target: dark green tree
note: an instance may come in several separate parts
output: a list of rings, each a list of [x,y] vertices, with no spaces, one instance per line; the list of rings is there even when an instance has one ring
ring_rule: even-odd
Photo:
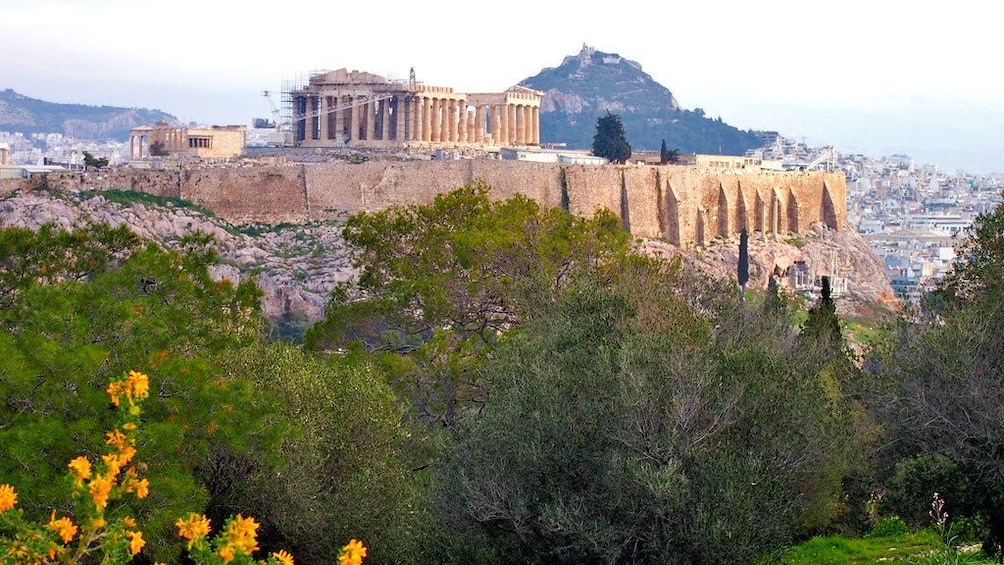
[[[837,499],[851,431],[847,414],[832,386],[820,377],[816,357],[793,341],[782,319],[741,305],[729,289],[695,282],[686,270],[641,261],[628,263],[615,281],[580,277],[562,293],[560,300],[505,340],[481,370],[487,386],[484,409],[461,423],[435,476],[434,507],[446,533],[443,562],[511,562],[514,550],[528,563],[750,563],[791,541],[806,524],[823,522]],[[703,303],[711,293],[719,300]]]
[[[746,286],[749,280],[749,262],[748,239],[748,233],[745,226],[740,233],[739,252],[737,270],[738,283],[742,292],[745,292]]]
[[[974,496],[979,502],[978,511],[988,520],[989,532],[983,550],[1000,556],[1004,542],[1004,411],[1004,389],[1001,385],[1004,363],[1004,289],[1001,269],[1004,264],[1004,207],[999,206],[991,212],[978,217],[969,231],[969,238],[954,269],[936,292],[939,299],[924,302],[938,307],[919,321],[901,320],[883,348],[877,350],[873,364],[877,383],[886,387],[872,396],[870,405],[877,418],[889,431],[888,444],[900,446],[898,454],[904,461],[924,456],[948,458],[973,486]],[[961,501],[948,500],[949,511]],[[957,516],[966,511],[956,506]]]
[[[613,163],[623,164],[629,159],[632,153],[632,148],[626,139],[623,124],[619,115],[607,112],[606,116],[597,117],[596,133],[593,139],[592,150],[593,154],[607,159]]]
[[[84,165],[86,169],[95,168],[100,168],[107,167],[109,163],[108,158],[98,158],[94,157],[90,152],[84,151],[83,153]]]
[[[660,164],[663,165],[677,163],[679,160],[679,149],[668,150],[665,139],[663,139],[661,144],[660,153]]]
[[[820,340],[828,345],[836,351],[842,351],[844,343],[839,323],[839,319],[836,313],[836,306],[832,296],[829,276],[822,276],[820,297],[816,305],[810,309],[802,330],[801,336],[806,339]]]

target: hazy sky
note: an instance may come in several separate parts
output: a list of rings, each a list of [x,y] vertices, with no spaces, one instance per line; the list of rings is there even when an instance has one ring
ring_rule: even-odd
[[[0,86],[43,100],[162,109],[186,121],[219,124],[249,124],[253,117],[269,117],[269,105],[260,93],[318,71],[348,68],[404,79],[413,66],[420,81],[468,92],[500,91],[580,51],[583,44],[639,62],[654,79],[671,90],[684,109],[699,107],[741,129],[770,129],[814,145],[835,144],[841,152],[858,152],[875,157],[901,152],[951,171],[961,167],[973,172],[1004,171],[1004,76],[999,59],[1000,7],[987,0],[928,1],[857,0],[823,3],[792,0],[669,2],[405,2],[194,0],[0,0]]]

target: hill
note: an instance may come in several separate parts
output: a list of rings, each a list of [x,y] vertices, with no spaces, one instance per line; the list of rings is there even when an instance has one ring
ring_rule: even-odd
[[[108,139],[127,141],[131,128],[161,120],[177,122],[177,118],[160,110],[54,103],[26,97],[9,88],[0,92],[0,130],[20,131],[26,133],[59,133],[79,139],[97,140]]]
[[[678,149],[681,153],[742,154],[761,145],[752,132],[740,130],[723,122],[720,118],[707,118],[702,109],[686,110],[681,107],[671,92],[643,71],[640,64],[613,53],[606,53],[584,46],[579,54],[566,57],[560,66],[543,70],[535,76],[523,80],[520,84],[543,92],[540,120],[541,143],[566,143],[573,148],[591,148],[597,118],[608,111],[620,115],[629,142],[635,150],[659,150],[663,139],[669,149]]]

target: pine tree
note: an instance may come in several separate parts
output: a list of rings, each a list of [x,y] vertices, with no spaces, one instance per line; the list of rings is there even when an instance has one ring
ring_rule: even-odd
[[[740,242],[738,262],[738,280],[741,290],[744,292],[749,279],[749,265],[748,242],[748,234],[747,229],[743,228],[740,235]]]
[[[632,149],[626,139],[623,124],[619,115],[607,111],[607,115],[597,118],[596,133],[593,142],[592,153],[597,156],[603,157],[614,163],[622,164],[630,158]]]

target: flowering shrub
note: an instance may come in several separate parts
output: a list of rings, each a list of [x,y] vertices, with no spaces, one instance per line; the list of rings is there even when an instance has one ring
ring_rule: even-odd
[[[0,483],[0,563],[7,565],[75,564],[100,560],[101,564],[118,565],[128,563],[146,544],[134,518],[127,516],[109,521],[105,516],[109,503],[130,495],[142,500],[149,494],[149,480],[140,477],[136,466],[131,464],[136,452],[136,436],[141,412],[140,403],[149,395],[149,378],[143,373],[131,371],[122,380],[113,382],[106,388],[112,404],[123,413],[124,423],[105,435],[109,451],[95,462],[81,455],[68,463],[75,517],[57,517],[54,509],[47,524],[41,524],[25,519],[23,510],[17,507],[17,493],[12,485]],[[259,524],[241,515],[228,519],[221,533],[210,541],[210,520],[202,515],[192,513],[176,522],[179,537],[187,541],[188,556],[199,565],[294,565],[293,557],[285,551],[273,552],[264,560],[255,560],[252,555],[259,549],[256,535]],[[360,541],[353,540],[341,550],[340,565],[360,565],[367,552]]]

